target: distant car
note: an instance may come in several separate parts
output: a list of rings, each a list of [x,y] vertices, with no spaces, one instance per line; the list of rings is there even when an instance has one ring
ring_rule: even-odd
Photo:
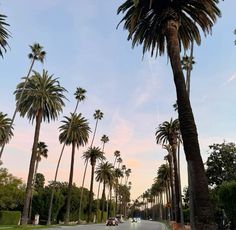
[[[107,220],[106,225],[107,226],[113,226],[118,225],[118,221],[115,217],[111,217]]]

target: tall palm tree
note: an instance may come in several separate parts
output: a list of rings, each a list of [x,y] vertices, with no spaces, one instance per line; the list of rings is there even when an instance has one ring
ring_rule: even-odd
[[[102,146],[102,150],[104,153],[105,155],[105,145],[108,141],[109,143],[109,137],[108,136],[104,134],[101,138]],[[97,210],[98,212],[99,204],[99,200],[100,190],[101,182],[100,180],[98,185],[97,200]]]
[[[89,204],[88,215],[87,222],[90,222],[91,220],[92,209],[93,197],[93,189],[94,175],[95,167],[97,160],[101,160],[101,161],[105,160],[104,154],[99,147],[90,147],[85,153],[84,151],[83,157],[86,161],[90,161],[91,167],[92,167],[91,174],[90,190],[89,197]]]
[[[128,179],[129,178],[131,173],[131,169],[129,167],[125,172],[125,178],[126,176],[125,180],[125,184],[127,187]]]
[[[122,165],[121,169],[123,172],[123,177],[121,177],[120,185],[121,183],[122,185],[122,180],[125,175],[126,167],[126,165]]]
[[[118,192],[119,178],[123,177],[123,172],[120,168],[116,168],[115,171],[115,178],[116,176],[115,181],[115,213],[117,212],[117,208],[118,206],[117,207],[118,201]]]
[[[73,178],[74,163],[75,151],[76,147],[79,148],[80,146],[84,146],[87,144],[89,137],[89,132],[91,131],[87,120],[83,117],[81,113],[79,114],[71,114],[70,118],[65,116],[65,120],[62,121],[63,125],[62,124],[59,128],[60,132],[59,139],[61,143],[66,143],[66,145],[72,145],[71,160],[70,173],[69,177],[68,190],[68,195],[67,199],[66,210],[65,223],[67,224],[69,223],[70,211],[70,205],[72,188]]]
[[[32,186],[32,190],[33,190],[34,190],[34,186],[36,181],[36,177],[38,169],[38,165],[42,158],[42,157],[47,158],[48,154],[47,156],[48,151],[47,146],[45,143],[46,142],[38,142],[37,149],[37,154],[36,163],[33,179]],[[33,192],[34,191],[32,191],[30,200],[29,214],[29,218],[31,218],[32,205],[33,197]]]
[[[26,224],[28,219],[29,205],[32,189],[33,173],[34,175],[35,164],[37,157],[37,147],[39,139],[40,129],[42,121],[50,122],[50,120],[55,120],[62,111],[62,108],[64,105],[63,99],[65,99],[64,92],[66,91],[59,83],[58,78],[53,78],[53,75],[49,76],[47,71],[43,70],[42,75],[35,71],[34,71],[33,75],[29,78],[26,85],[24,81],[18,84],[17,88],[15,92],[17,104],[18,109],[19,107],[20,116],[25,117],[26,115],[28,119],[33,122],[36,121],[34,138],[31,157],[29,169],[26,189],[24,202],[24,206],[21,220],[21,224]],[[19,101],[20,97],[23,100]],[[23,89],[25,84],[25,90]]]
[[[10,36],[8,29],[5,27],[9,26],[9,24],[5,22],[5,18],[8,17],[2,14],[0,14],[0,56],[3,57],[3,51],[6,52],[6,48],[8,45],[7,40]]]
[[[121,157],[120,156],[117,160],[118,164],[117,168],[120,168],[120,165],[123,161]]]
[[[183,70],[186,70],[186,87],[188,95],[190,96],[190,81],[191,73],[193,66],[195,63],[193,55],[193,44],[195,43],[191,42],[190,55],[191,56],[189,56],[185,54],[182,58],[181,62]]]
[[[108,141],[109,143],[109,137],[107,135],[103,135],[101,138],[101,142],[103,143],[102,150],[104,153],[105,145]]]
[[[52,184],[52,188],[51,195],[50,199],[49,208],[48,216],[47,225],[50,225],[51,223],[51,214],[52,210],[53,200],[55,189],[56,182],[59,168],[61,160],[64,150],[66,143],[65,141],[64,143],[61,150],[57,165],[55,173],[54,180]],[[80,87],[78,87],[77,86],[76,91],[74,94],[76,101],[76,105],[73,114],[76,114],[77,109],[80,102],[85,100],[86,96],[85,95],[87,91],[84,89]],[[70,134],[71,127],[68,128],[67,139],[69,136],[69,132]]]
[[[167,160],[169,166],[170,172],[170,196],[169,194],[171,204],[170,215],[171,220],[175,220],[175,214],[174,212],[176,204],[176,199],[174,186],[174,182],[173,167],[173,159],[172,152],[172,148],[169,144],[167,145],[163,145],[163,148],[167,150],[168,154],[166,155],[164,159]]]
[[[170,121],[171,122],[166,121],[159,125],[159,126],[155,134],[156,138],[157,144],[164,144],[169,143],[171,147],[173,160],[174,170],[174,176],[175,196],[176,201],[175,208],[175,218],[178,223],[182,222],[181,221],[180,204],[179,182],[178,171],[178,167],[176,153],[177,151],[178,139],[180,139],[180,130],[179,123],[178,119],[172,120],[172,117]]]
[[[9,140],[13,135],[13,127],[11,127],[9,133],[8,130],[9,128],[11,123],[11,119],[6,116],[8,115],[1,112],[0,113],[0,145],[1,147],[4,143],[9,141]]]
[[[97,129],[98,123],[98,121],[102,119],[104,114],[103,113],[101,110],[95,110],[95,114],[94,112],[93,116],[96,121],[94,130],[92,139],[90,147],[94,146],[93,145],[93,144],[95,137]],[[81,193],[79,209],[79,222],[81,219],[82,204],[83,191],[85,179],[87,170],[88,162],[89,161],[85,161],[85,167],[83,177],[81,189]],[[104,152],[103,149],[102,151]]]
[[[101,162],[98,166],[95,173],[96,173],[96,181],[104,183],[103,184],[102,201],[102,209],[101,218],[103,222],[105,217],[104,215],[106,194],[105,196],[105,190],[106,184],[108,184],[111,177],[111,175],[113,172],[113,165],[107,161],[108,162]]]
[[[192,229],[215,229],[215,223],[211,203],[209,197],[208,185],[203,163],[200,152],[197,130],[188,94],[186,90],[185,81],[181,65],[180,51],[182,47],[186,50],[189,46],[190,42],[194,41],[199,45],[201,41],[201,37],[199,29],[201,28],[206,35],[210,32],[218,16],[220,16],[220,11],[217,6],[218,0],[205,0],[199,1],[191,0],[187,1],[171,0],[161,0],[157,1],[149,0],[126,0],[118,9],[118,13],[123,13],[125,14],[121,21],[124,22],[124,28],[128,30],[128,39],[132,41],[133,47],[139,44],[143,44],[143,53],[150,51],[152,56],[160,54],[161,56],[166,51],[170,60],[176,89],[181,133],[182,133],[184,148],[187,161],[191,168],[193,197],[192,201],[193,205],[191,211],[196,218],[191,224]]]
[[[23,79],[25,79],[24,83],[21,83],[21,87],[22,87],[20,96],[19,94],[18,97],[18,99],[14,113],[12,117],[10,125],[8,131],[7,129],[7,133],[9,133],[15,119],[16,114],[19,110],[19,105],[20,105],[23,98],[24,92],[26,88],[27,82],[29,78],[34,64],[36,60],[38,60],[42,63],[43,63],[46,53],[47,52],[43,51],[43,47],[41,46],[37,43],[36,43],[31,46],[30,45],[31,51],[32,52],[28,54],[29,59],[31,59],[31,62],[29,70],[27,76]],[[1,148],[0,156],[0,160],[5,146],[5,143],[4,143]],[[1,15],[0,17],[0,22],[1,20]]]
[[[115,158],[114,163],[113,167],[114,166],[115,168],[115,165],[118,157],[119,159],[120,155],[120,151],[116,150],[114,153]]]

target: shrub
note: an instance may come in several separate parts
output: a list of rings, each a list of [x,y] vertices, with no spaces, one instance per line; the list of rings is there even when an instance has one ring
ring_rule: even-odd
[[[19,211],[0,211],[0,225],[17,225],[19,222],[21,214]]]

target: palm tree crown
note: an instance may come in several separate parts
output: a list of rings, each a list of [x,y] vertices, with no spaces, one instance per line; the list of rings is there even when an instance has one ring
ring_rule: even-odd
[[[89,147],[89,149],[85,152],[83,154],[83,158],[86,160],[90,160],[91,165],[95,165],[97,160],[105,160],[104,154],[99,147]]]
[[[3,144],[8,142],[9,140],[13,135],[13,128],[12,126],[9,133],[8,131],[11,121],[11,119],[7,117],[7,114],[2,114],[4,113],[0,112],[0,146],[4,145]]]
[[[33,43],[35,44],[31,45],[30,46],[32,52],[28,54],[29,59],[41,61],[39,62],[43,63],[46,55],[46,53],[43,49],[43,45],[42,47],[39,43]]]
[[[33,122],[37,115],[39,111],[43,113],[42,118],[45,121],[55,120],[58,116],[61,111],[64,104],[63,99],[66,99],[63,93],[67,90],[59,85],[58,78],[53,79],[53,75],[49,76],[47,71],[43,70],[42,75],[35,71],[33,75],[29,78],[24,91],[21,90],[25,82],[19,83],[15,92],[17,104],[21,93],[23,93],[22,99],[19,105],[19,109],[20,115],[24,117],[27,114],[28,119]]]
[[[81,113],[79,114],[71,114],[71,117],[64,116],[65,120],[62,121],[63,125],[62,124],[59,128],[60,132],[59,139],[61,143],[66,143],[66,145],[71,145],[69,144],[74,143],[78,146],[77,147],[81,146],[85,146],[88,141],[89,136],[89,132],[91,132],[87,119],[83,118]],[[70,131],[69,128],[69,126],[70,127]]]
[[[99,110],[95,110],[94,116],[93,114],[95,120],[101,120],[103,117],[103,112],[102,112]]]
[[[5,22],[5,20],[6,16],[1,14],[0,15],[0,56],[4,57],[3,56],[3,49],[6,53],[6,46],[8,46],[7,39],[8,39],[10,35],[9,36],[9,31],[4,27],[9,26],[9,24]]]
[[[183,46],[186,50],[189,46],[191,41],[195,40],[198,45],[199,45],[201,41],[200,32],[197,26],[198,24],[205,34],[211,32],[211,29],[218,16],[220,16],[220,11],[217,6],[218,0],[207,0],[199,1],[191,0],[187,1],[173,0],[161,0],[157,1],[149,0],[151,1],[143,0],[126,0],[118,9],[118,14],[127,12],[120,22],[120,23],[124,21],[124,28],[128,30],[129,32],[128,40],[132,39],[133,46],[140,44],[143,44],[143,53],[150,51],[152,56],[156,51],[156,56],[159,52],[160,56],[165,52],[166,42],[166,27],[168,22],[173,20],[177,23],[179,34],[179,38],[180,46]]]
[[[171,118],[170,122],[166,121],[159,125],[159,127],[155,133],[156,137],[157,145],[158,143],[162,143],[164,144],[169,142],[172,145],[176,140],[180,138],[180,131],[179,120],[177,119],[174,120]]]

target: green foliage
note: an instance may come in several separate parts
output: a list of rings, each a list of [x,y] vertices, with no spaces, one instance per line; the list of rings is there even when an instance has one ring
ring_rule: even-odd
[[[43,174],[39,173],[37,173],[36,176],[34,185],[34,189],[37,191],[39,191],[39,190],[44,188],[45,180],[45,178]]]
[[[0,168],[0,210],[21,210],[21,209],[23,205],[24,189],[24,185],[21,179],[15,177],[11,174],[10,174],[6,168]]]
[[[227,217],[230,219],[234,226],[236,226],[236,181],[233,181],[229,182],[224,182],[219,188],[219,195],[220,201],[222,204],[226,213]]]
[[[20,219],[21,213],[20,211],[0,211],[0,225],[16,225],[18,224]]]
[[[101,209],[97,210],[97,223],[101,223],[101,210],[99,210]]]
[[[206,171],[206,176],[207,174],[209,184],[213,186],[219,186],[223,181],[227,181],[236,180],[236,147],[235,143],[227,143],[223,142],[222,144],[214,144],[209,146],[210,150],[211,151],[206,163],[207,168]]]
[[[183,209],[183,211],[184,223],[190,223],[190,211],[188,207],[187,209]]]

